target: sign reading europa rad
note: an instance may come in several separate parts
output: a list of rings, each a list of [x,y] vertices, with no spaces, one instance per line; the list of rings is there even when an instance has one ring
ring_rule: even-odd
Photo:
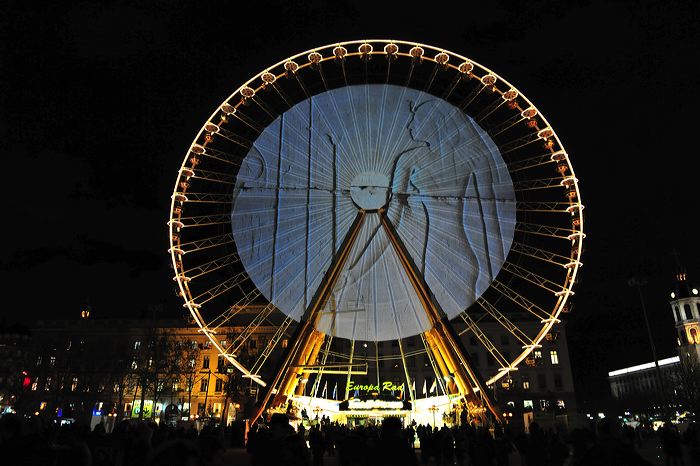
[[[366,385],[360,384],[356,384],[354,381],[350,380],[347,386],[348,391],[352,392],[356,391],[364,393],[380,392],[393,391],[404,391],[404,384],[397,385],[390,381],[385,381],[380,384],[370,384]]]

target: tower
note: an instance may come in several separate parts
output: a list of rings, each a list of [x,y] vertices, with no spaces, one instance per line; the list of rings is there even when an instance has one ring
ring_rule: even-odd
[[[700,362],[700,291],[698,287],[689,283],[685,272],[678,272],[675,277],[674,286],[670,295],[671,299],[670,303],[674,319],[677,337],[678,352],[681,360],[690,359],[695,362]]]

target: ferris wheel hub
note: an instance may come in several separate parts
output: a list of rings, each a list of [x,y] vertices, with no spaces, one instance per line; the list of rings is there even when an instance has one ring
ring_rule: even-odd
[[[390,200],[391,194],[389,187],[389,177],[379,172],[363,172],[356,175],[351,182],[350,191],[352,200],[359,209],[366,211],[376,211],[386,206]]]

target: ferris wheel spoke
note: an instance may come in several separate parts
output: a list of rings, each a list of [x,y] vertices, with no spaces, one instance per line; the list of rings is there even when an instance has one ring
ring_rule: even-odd
[[[240,259],[237,253],[232,253],[210,261],[205,263],[188,269],[179,274],[177,278],[188,282],[201,277],[209,273],[220,269],[229,266],[239,263]]]
[[[537,224],[525,222],[516,222],[515,230],[520,232],[570,241],[574,240],[580,232],[580,231],[574,229],[558,227],[550,225]]]
[[[230,185],[234,184],[236,179],[235,175],[228,174],[206,170],[200,169],[194,169],[191,178],[194,179],[201,180],[216,183],[221,183]]]
[[[177,195],[184,196],[184,203],[199,203],[222,204],[230,204],[232,200],[232,194],[213,193],[193,192],[179,192],[175,194]]]
[[[516,127],[527,119],[520,114],[515,114],[504,121],[491,127],[488,132],[492,138],[496,138],[503,133],[511,129]]]
[[[460,314],[460,316],[466,325],[465,332],[472,332],[501,368],[508,370],[510,369],[510,361],[508,361],[472,318],[471,316],[464,312]]]
[[[532,133],[515,139],[511,141],[501,144],[499,144],[499,148],[502,155],[508,154],[525,147],[531,144],[542,140],[536,133]]]
[[[566,268],[573,266],[571,257],[549,251],[516,241],[514,241],[511,246],[511,250],[520,254],[531,257],[556,265]]]
[[[492,284],[493,288],[498,291],[501,295],[506,297],[519,306],[524,310],[528,312],[540,320],[541,324],[542,323],[553,317],[552,315],[533,302],[526,298],[497,279]]]
[[[515,192],[522,192],[535,190],[555,188],[564,190],[564,186],[562,183],[562,177],[553,177],[551,178],[547,178],[514,182],[513,184]]]
[[[487,118],[500,108],[507,102],[500,94],[496,93],[496,99],[492,103],[487,106],[479,113],[474,117],[475,121],[480,124]]]
[[[519,201],[517,204],[518,211],[523,212],[558,213],[569,213],[576,212],[580,209],[582,210],[584,206],[579,203],[564,202],[530,201]]]
[[[286,331],[294,320],[290,317],[288,315],[276,329],[274,334],[251,368],[251,372],[254,374],[258,374],[267,360],[270,356],[278,344],[286,335]]]
[[[241,331],[226,349],[227,352],[231,354],[238,354],[242,347],[247,341],[250,336],[255,333],[260,326],[276,309],[274,305],[270,303],[265,306],[260,312],[258,312],[251,322]]]
[[[218,315],[211,321],[204,327],[216,330],[225,325],[233,318],[238,315],[252,303],[262,295],[255,287],[253,290],[243,293],[243,296],[236,302],[228,307],[225,311]]]
[[[554,164],[555,162],[550,151],[546,153],[541,155],[539,155],[520,160],[514,160],[507,163],[510,172],[514,173],[529,169],[540,167],[544,165]]]
[[[254,144],[250,140],[219,125],[214,125],[215,132],[212,133],[220,136],[243,149],[248,150]],[[230,153],[210,147],[210,144],[207,144],[203,153],[205,155],[218,160],[230,163],[239,163],[242,158],[241,156]],[[199,145],[201,147],[205,146]]]
[[[230,214],[213,214],[209,215],[205,215],[185,217],[179,217],[171,222],[178,222],[177,227],[181,229],[200,227],[217,226],[215,225],[229,224],[231,220],[230,218]]]
[[[426,356],[428,359],[430,364],[437,383],[439,387],[443,394],[447,394],[447,390],[444,383],[444,379],[442,377],[440,369],[438,368],[437,363],[433,354],[433,351],[430,347],[430,345],[424,333],[421,333],[420,336],[425,349]]]
[[[497,307],[492,304],[482,296],[476,302],[497,322],[517,339],[525,347],[533,344],[533,340],[526,334],[515,324],[502,313]]]
[[[245,272],[240,272],[234,276],[212,287],[192,298],[188,304],[190,304],[194,307],[200,307],[212,300],[234,289],[240,289],[240,285],[244,282],[249,279]]]
[[[524,268],[516,265],[506,260],[502,266],[502,269],[518,277],[536,285],[541,288],[546,290],[556,295],[561,292],[565,292],[566,288],[550,280]]]
[[[233,117],[251,129],[257,134],[261,132],[263,128],[254,123],[254,120],[250,117],[245,115],[242,110],[242,106],[238,106],[236,112],[231,114]],[[232,142],[236,143],[239,141],[230,139],[224,135],[224,137]]]
[[[448,100],[452,93],[456,88],[462,81],[463,77],[463,73],[458,73],[453,79],[451,83],[443,94],[441,98],[444,100]]]
[[[183,255],[217,247],[220,247],[234,242],[233,233],[226,233],[224,234],[200,239],[180,244],[178,248]]]

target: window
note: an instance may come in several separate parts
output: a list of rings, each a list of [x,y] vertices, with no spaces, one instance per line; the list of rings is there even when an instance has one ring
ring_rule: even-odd
[[[136,370],[138,367],[137,361],[135,359],[131,361],[133,362],[132,363],[131,366],[132,370]]]
[[[115,393],[119,393],[120,386],[119,383],[115,383],[113,387],[113,392]]]
[[[552,350],[551,352],[550,350],[550,356],[551,364],[554,365],[558,365],[559,363],[558,354],[556,350]]]
[[[32,391],[36,391],[38,387],[38,378],[35,378],[33,382],[32,381],[31,389]]]
[[[52,378],[50,377],[46,377],[45,385],[44,387],[45,391],[50,391],[51,387]]]
[[[249,344],[249,348],[253,349],[257,348],[257,341],[254,339],[250,339]]]
[[[71,387],[71,391],[76,391],[78,386],[78,379],[77,377],[73,377]]]
[[[225,371],[225,367],[224,356],[219,355],[217,361],[217,371],[219,372],[223,372]]]
[[[203,356],[203,360],[202,367],[203,369],[207,369],[210,367],[209,364],[209,356]]]
[[[548,400],[540,399],[539,402],[540,410],[542,411],[546,411],[549,407],[549,402]]]
[[[537,360],[538,360],[542,359],[542,354],[541,350],[535,350],[533,353],[534,358]]]
[[[205,411],[205,407],[204,403],[200,403],[202,402],[198,403],[198,409],[197,413],[203,415]]]
[[[522,386],[523,390],[530,390],[530,382],[528,377],[523,377],[522,380]]]
[[[140,341],[135,341],[134,344],[134,351],[138,351],[140,349],[141,343]]]
[[[179,382],[175,381],[172,385],[172,391],[175,392],[179,391]]]
[[[224,348],[227,346],[227,340],[220,340],[220,342],[219,342],[221,347]]]
[[[563,400],[557,400],[557,408],[561,409],[565,409],[566,407],[565,401]]]
[[[555,388],[560,389],[563,387],[562,379],[561,374],[554,374],[554,384]]]
[[[50,359],[50,366],[53,367],[54,367],[56,362],[56,358],[55,356],[51,356]]]
[[[37,357],[36,366],[41,366],[42,362],[42,356],[39,356]]]
[[[538,382],[539,390],[542,391],[546,390],[547,389],[546,376],[545,374],[538,374]]]
[[[211,343],[208,339],[203,342],[203,348],[205,349],[209,349],[211,347]]]
[[[70,340],[67,341],[66,350],[70,350],[72,345],[72,341]]]
[[[217,392],[221,392],[223,389],[223,380],[217,378],[215,384],[215,391]]]
[[[223,403],[213,403],[213,410],[214,414],[220,413],[221,412],[222,404]]]
[[[531,400],[524,400],[523,403],[524,409],[533,409],[533,401]]]
[[[683,320],[691,319],[692,315],[690,308],[688,304],[684,304],[682,308],[681,316],[683,317]]]
[[[191,358],[189,362],[190,368],[194,368],[196,364],[196,362],[195,358]]]
[[[676,322],[681,321],[677,306],[674,306],[673,309]]]
[[[202,392],[206,392],[208,388],[208,380],[206,379],[202,379],[200,383],[200,391]]]
[[[286,338],[282,340],[282,347],[283,349],[288,347],[288,338],[287,340]]]

